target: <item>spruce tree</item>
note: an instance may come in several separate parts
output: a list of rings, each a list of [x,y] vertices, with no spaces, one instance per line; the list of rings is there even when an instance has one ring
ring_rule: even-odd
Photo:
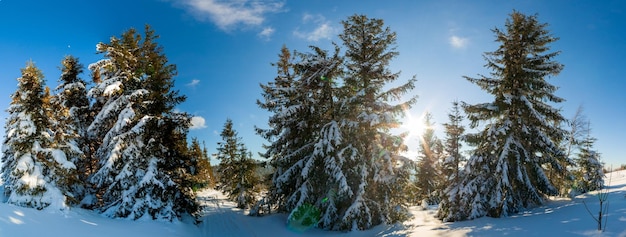
[[[595,138],[590,135],[591,131],[589,122],[588,121],[586,130],[587,134],[585,138],[581,143],[581,147],[577,156],[574,160],[576,164],[577,168],[574,173],[575,175],[575,186],[578,192],[584,193],[602,189],[604,186],[604,177],[603,164],[600,160],[600,155],[594,148]]]
[[[560,52],[550,52],[549,44],[558,40],[546,30],[547,24],[539,23],[536,15],[530,16],[514,11],[506,21],[505,30],[495,29],[496,41],[501,44],[496,51],[486,53],[487,67],[492,70],[491,77],[483,76],[478,78],[464,77],[469,81],[476,84],[495,98],[493,102],[470,105],[463,105],[473,128],[484,122],[484,127],[481,132],[468,135],[468,142],[476,147],[466,167],[467,174],[459,185],[458,189],[462,197],[458,205],[469,208],[460,213],[440,213],[440,218],[447,221],[477,218],[483,216],[499,217],[518,212],[523,209],[542,204],[546,195],[554,195],[558,193],[546,174],[544,167],[548,165],[552,166],[555,172],[565,172],[565,167],[560,167],[560,161],[567,158],[558,143],[565,132],[558,126],[564,119],[558,109],[552,107],[549,103],[562,103],[563,99],[554,95],[557,88],[546,81],[549,76],[557,76],[564,66],[553,60]],[[452,210],[443,205],[441,210]],[[444,202],[449,205],[454,202]]]
[[[337,90],[335,85],[340,74],[341,59],[338,54],[338,48],[335,48],[334,54],[329,55],[327,51],[311,45],[312,53],[294,53],[295,57],[291,58],[291,52],[283,47],[278,64],[274,64],[278,69],[278,75],[275,81],[262,86],[265,92],[265,102],[259,102],[259,106],[275,113],[270,119],[270,129],[257,129],[258,133],[268,140],[273,141],[264,157],[271,158],[270,162],[275,168],[269,194],[267,198],[268,202],[277,204],[279,211],[290,212],[290,219],[302,205],[319,207],[326,219],[335,220],[335,208],[332,201],[325,202],[321,200],[332,200],[336,194],[342,178],[341,167],[337,167],[336,148],[341,137],[337,137],[339,131],[338,124],[334,118],[339,107],[335,105],[333,93]]]
[[[405,149],[401,136],[390,135],[390,129],[399,125],[398,117],[417,100],[413,97],[406,101],[400,101],[403,95],[414,88],[415,77],[401,85],[388,89],[384,87],[398,79],[399,73],[389,72],[389,62],[399,54],[395,51],[396,33],[385,27],[382,19],[371,19],[363,15],[354,15],[343,21],[344,31],[339,36],[345,48],[345,78],[338,101],[342,107],[341,116],[342,134],[345,139],[344,147],[339,153],[341,158],[346,160],[343,170],[347,177],[347,181],[351,191],[348,195],[347,205],[341,208],[338,222],[333,225],[333,229],[368,229],[376,225],[395,221],[389,216],[395,211],[401,209],[403,199],[394,187],[403,185],[407,180],[400,174],[395,166],[399,152]]]
[[[416,185],[418,193],[417,197],[421,202],[425,201],[430,205],[437,204],[439,201],[440,190],[442,181],[441,178],[441,160],[443,156],[443,146],[438,138],[434,135],[434,123],[432,120],[432,116],[430,113],[426,113],[424,123],[425,129],[423,133],[420,137],[419,154],[417,165],[415,185]]]
[[[301,155],[311,153],[310,147],[305,151],[296,153],[306,144],[310,143],[311,133],[307,123],[300,123],[307,111],[300,109],[301,97],[298,88],[300,82],[296,80],[295,63],[296,58],[287,47],[282,46],[278,62],[272,64],[277,70],[277,75],[274,80],[265,85],[261,84],[263,100],[256,100],[259,107],[266,110],[272,114],[268,122],[269,128],[265,129],[256,127],[256,131],[260,136],[269,141],[270,145],[265,145],[266,151],[261,155],[265,158],[270,160],[270,164],[275,168],[272,178],[272,184],[265,200],[265,205],[274,206],[281,212],[290,212],[296,207],[292,204],[287,206],[287,201],[302,182],[299,178],[290,178],[297,175],[302,164]],[[297,164],[299,168],[291,168]],[[301,132],[305,130],[310,133]]]
[[[179,91],[174,89],[174,77],[176,73],[176,66],[169,63],[167,58],[163,52],[163,48],[154,41],[159,38],[150,27],[146,25],[144,39],[141,46],[142,53],[141,70],[144,77],[142,85],[148,92],[143,99],[143,103],[139,104],[139,111],[147,121],[145,131],[142,138],[146,148],[143,155],[149,155],[158,162],[158,175],[163,176],[154,180],[154,185],[145,187],[153,193],[146,196],[146,205],[153,206],[148,202],[153,202],[154,196],[158,196],[158,203],[162,205],[156,209],[162,212],[171,208],[177,218],[186,213],[196,215],[199,209],[195,199],[195,194],[193,190],[193,178],[198,172],[198,159],[189,156],[187,150],[187,136],[191,122],[191,116],[186,113],[175,111],[175,107],[186,100],[185,95],[179,95]],[[172,219],[170,216],[164,215],[163,217]],[[158,215],[152,214],[153,218]]]
[[[201,148],[198,139],[194,137],[191,142],[190,146],[188,150],[189,154],[193,159],[197,160],[197,171],[193,178],[194,180],[194,188],[207,188],[205,187],[214,188],[216,183],[216,182],[206,148]]]
[[[303,209],[319,210],[320,218],[317,222],[310,223],[324,229],[338,230],[355,229],[368,229],[375,225],[393,221],[401,216],[393,212],[401,209],[405,198],[399,187],[405,187],[408,176],[394,165],[399,152],[406,148],[402,143],[402,137],[389,135],[389,129],[398,125],[397,117],[414,102],[415,98],[392,105],[389,101],[398,100],[413,87],[414,79],[398,87],[383,91],[382,87],[396,79],[398,74],[390,73],[387,68],[390,60],[398,53],[391,48],[395,41],[395,33],[383,28],[382,20],[368,19],[364,16],[354,16],[344,21],[345,31],[341,36],[347,49],[345,59],[339,55],[339,48],[335,47],[333,54],[312,45],[312,53],[292,53],[283,47],[277,64],[278,74],[273,82],[262,85],[264,101],[258,101],[260,107],[274,114],[269,119],[269,129],[257,129],[258,133],[270,142],[265,155],[276,169],[268,196],[264,202],[277,206],[279,211],[290,212],[289,221],[296,220]]]
[[[313,52],[309,53],[296,53],[298,60],[293,66],[297,81],[296,91],[298,96],[293,100],[297,103],[298,113],[290,118],[299,126],[300,136],[303,145],[297,149],[291,151],[290,159],[295,163],[287,169],[286,173],[275,180],[279,184],[285,180],[295,180],[296,187],[287,197],[286,207],[290,212],[289,218],[290,222],[297,222],[297,215],[309,206],[316,210],[320,210],[320,220],[311,224],[330,229],[337,220],[340,209],[345,201],[340,197],[350,191],[346,181],[347,177],[343,167],[344,163],[339,156],[343,141],[339,123],[341,116],[338,112],[339,108],[334,99],[337,92],[336,84],[341,75],[340,67],[342,60],[336,46],[333,54],[314,46],[310,46]]]
[[[237,137],[237,133],[233,128],[232,120],[228,119],[227,120],[221,133],[222,142],[218,142],[218,148],[217,159],[221,161],[219,170],[220,174],[219,183],[219,187],[221,191],[229,196],[229,199],[236,202],[238,208],[246,208],[256,201],[255,194],[256,196],[255,186],[259,181],[255,174],[256,164],[241,141],[241,138]]]
[[[185,97],[173,90],[173,78],[176,73],[175,65],[169,64],[161,48],[155,41],[158,38],[147,25],[143,39],[133,28],[122,34],[122,38],[112,37],[110,43],[100,43],[97,47],[99,53],[104,53],[106,58],[89,66],[98,82],[89,92],[102,109],[97,113],[88,129],[88,134],[94,144],[99,144],[95,154],[99,162],[98,169],[90,178],[100,197],[97,204],[100,210],[109,216],[136,219],[146,216],[155,219],[173,220],[185,213],[195,214],[198,208],[194,198],[191,179],[196,169],[196,163],[187,154],[186,137],[190,122],[189,114],[173,112],[174,106],[184,101]]]
[[[81,181],[86,180],[92,170],[87,169],[88,165],[87,154],[89,145],[86,141],[86,129],[88,125],[88,117],[89,101],[87,96],[86,83],[79,76],[83,71],[83,65],[79,63],[78,59],[72,56],[67,56],[62,60],[61,75],[59,80],[59,84],[56,89],[57,94],[51,98],[52,108],[52,114],[51,118],[54,118],[50,129],[53,130],[55,143],[59,149],[61,149],[67,154],[70,161],[77,165],[77,172]],[[82,199],[86,192],[84,182],[75,183],[76,198]]]
[[[437,216],[442,215],[439,213],[458,213],[463,212],[458,204],[459,198],[459,194],[458,185],[462,177],[461,164],[466,159],[461,155],[462,141],[465,130],[463,123],[463,117],[461,113],[461,109],[457,100],[452,103],[452,108],[448,115],[449,120],[448,123],[442,124],[444,125],[446,137],[444,147],[445,145],[445,153],[446,157],[443,162],[442,167],[442,174],[443,180],[441,200],[440,206],[447,208],[446,210],[442,209],[439,209]]]
[[[85,137],[86,135],[88,108],[89,110],[89,99],[87,96],[86,82],[78,76],[83,72],[83,65],[79,63],[79,59],[72,56],[66,56],[62,61],[62,65],[61,69],[62,73],[59,80],[59,84],[56,89],[57,94],[55,99],[63,108],[67,110],[67,118],[63,118],[69,121],[68,128],[79,137]],[[78,141],[77,146],[81,148],[85,146],[84,141]]]
[[[464,137],[465,128],[463,124],[463,116],[461,113],[461,109],[457,100],[452,103],[452,108],[448,115],[449,120],[448,123],[443,124],[444,126],[446,138],[444,143],[446,157],[443,163],[442,176],[447,178],[446,179],[444,187],[448,187],[452,184],[458,183],[461,176],[460,170],[462,162],[466,161],[461,153],[462,143],[463,135]]]
[[[206,160],[206,165],[202,162],[199,163],[199,167],[206,167],[204,168],[199,168],[200,170],[198,173],[199,176],[202,177],[203,172],[206,172],[209,179],[209,184],[208,182],[209,187],[214,188],[216,188],[215,187],[217,183],[217,178],[215,172],[212,165],[211,164],[211,159],[208,152],[206,145],[203,141],[203,156]]]
[[[51,128],[55,120],[54,108],[51,103],[51,96],[47,87],[44,91],[43,73],[30,61],[22,71],[22,76],[18,79],[18,88],[12,96],[11,104],[8,110],[9,115],[5,127],[6,133],[3,146],[2,166],[1,171],[4,184],[4,194],[8,197],[7,202],[16,205],[41,209],[48,207],[59,209],[65,209],[76,201],[75,197],[78,179],[75,165],[63,148],[55,132]]]

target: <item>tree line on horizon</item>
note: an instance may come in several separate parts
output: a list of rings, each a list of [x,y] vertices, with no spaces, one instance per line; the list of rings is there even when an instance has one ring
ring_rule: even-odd
[[[329,230],[368,229],[379,224],[403,221],[410,217],[407,208],[411,205],[439,205],[437,217],[445,221],[460,221],[484,216],[501,217],[544,203],[548,196],[565,196],[603,188],[603,168],[587,121],[581,107],[572,119],[566,119],[554,105],[566,101],[555,95],[557,88],[546,81],[560,73],[564,66],[554,60],[560,51],[551,51],[549,44],[557,40],[537,18],[513,10],[503,27],[492,30],[499,45],[495,51],[483,54],[491,74],[464,78],[491,95],[494,101],[476,104],[454,101],[444,125],[445,139],[439,139],[434,135],[432,115],[425,116],[426,129],[421,136],[417,162],[402,157],[406,133],[393,134],[391,130],[399,126],[404,112],[417,102],[414,77],[395,87],[390,87],[401,75],[389,70],[389,63],[400,53],[396,51],[396,34],[379,19],[354,14],[342,22],[341,42],[328,51],[313,45],[305,53],[283,47],[274,66],[277,71],[274,80],[260,85],[262,92],[257,105],[271,114],[265,127],[256,127],[256,133],[268,141],[262,154],[270,168],[267,175],[259,175],[262,164],[256,163],[227,118],[216,153],[221,165],[212,167],[205,147],[195,138],[188,142],[189,115],[173,109],[187,99],[174,90],[175,65],[169,64],[153,30],[147,26],[143,36],[132,29],[96,47],[105,58],[88,66],[94,85],[87,90],[87,83],[79,77],[84,67],[71,55],[62,60],[62,73],[54,95],[44,84],[43,75],[32,62],[26,64],[8,110],[9,116],[6,122],[1,171],[6,201],[13,204],[41,209],[49,207],[64,208],[76,205],[97,210],[111,217],[138,219],[143,217],[172,220],[187,214],[198,215],[199,209],[194,190],[207,187],[219,188],[241,208],[251,208],[250,215],[263,215],[275,212],[289,213],[288,222],[308,220],[307,225]],[[478,133],[465,133],[465,126],[479,129]],[[470,146],[469,155],[461,152],[462,145]]]

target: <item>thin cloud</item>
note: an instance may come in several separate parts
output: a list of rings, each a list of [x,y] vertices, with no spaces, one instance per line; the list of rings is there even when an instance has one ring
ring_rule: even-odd
[[[269,40],[275,31],[275,29],[271,27],[265,27],[258,35],[259,37],[266,40]]]
[[[468,38],[464,38],[459,36],[454,35],[449,38],[449,44],[454,48],[459,49],[467,47],[469,40]]]
[[[202,129],[207,127],[206,125],[206,121],[203,117],[199,116],[195,116],[191,118],[191,124],[190,128],[191,130]]]
[[[204,21],[209,21],[215,24],[221,29],[225,31],[229,31],[234,29],[239,26],[259,26],[263,24],[266,19],[267,14],[283,11],[284,2],[266,1],[252,1],[248,0],[230,1],[206,0],[174,0],[174,4],[182,6],[199,20]]]
[[[337,29],[331,25],[330,21],[326,20],[322,15],[303,14],[302,21],[303,25],[308,25],[313,24],[314,26],[313,30],[307,31],[301,31],[299,27],[292,33],[299,38],[305,39],[308,41],[318,41],[322,39],[330,39],[336,33]]]
[[[194,87],[198,85],[200,82],[201,81],[197,79],[193,79],[191,82],[186,84],[186,86],[190,87]]]

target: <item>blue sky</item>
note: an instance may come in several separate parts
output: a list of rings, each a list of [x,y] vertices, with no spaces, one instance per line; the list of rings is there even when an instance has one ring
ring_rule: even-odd
[[[7,108],[22,68],[31,58],[43,72],[49,86],[55,87],[60,74],[59,65],[65,55],[75,55],[85,66],[102,58],[95,54],[95,45],[132,27],[140,29],[149,23],[161,37],[159,41],[170,61],[179,68],[175,87],[189,99],[176,108],[196,116],[190,135],[205,141],[210,152],[214,152],[224,123],[230,117],[249,149],[256,153],[262,151],[261,144],[265,141],[254,133],[253,126],[265,127],[269,114],[257,107],[255,101],[261,97],[260,84],[273,80],[276,70],[269,65],[276,60],[282,44],[293,50],[307,51],[307,44],[331,49],[331,42],[340,42],[336,35],[342,30],[340,21],[353,14],[364,14],[372,18],[381,18],[397,35],[397,50],[401,53],[391,64],[392,71],[402,71],[400,81],[406,81],[414,75],[419,79],[413,92],[419,96],[418,102],[409,112],[417,120],[426,110],[432,113],[437,124],[447,122],[446,114],[455,99],[470,103],[489,102],[493,98],[461,77],[490,73],[484,67],[483,53],[497,48],[491,29],[502,26],[513,8],[526,14],[538,14],[539,20],[548,23],[551,34],[561,38],[551,48],[563,52],[556,60],[564,64],[565,68],[559,76],[551,78],[550,82],[560,87],[556,94],[568,100],[555,106],[563,109],[565,117],[572,117],[578,106],[582,104],[593,128],[592,135],[598,139],[596,146],[607,164],[625,164],[626,100],[626,41],[623,35],[626,28],[626,3],[622,1],[544,1],[540,0],[466,1],[344,1],[322,0],[317,1],[181,0],[126,0],[96,1],[68,0],[64,1],[0,0],[0,108]],[[417,139],[414,135],[407,143],[413,151],[417,149]],[[7,115],[3,110],[0,114],[3,122]],[[438,125],[439,136],[444,137]],[[86,73],[82,78],[90,81]]]

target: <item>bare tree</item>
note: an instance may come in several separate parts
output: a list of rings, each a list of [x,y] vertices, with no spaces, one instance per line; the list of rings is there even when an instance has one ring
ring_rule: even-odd
[[[584,200],[583,199],[583,203],[590,216],[596,221],[598,227],[597,228],[598,231],[604,232],[606,229],[607,220],[606,216],[608,215],[609,203],[608,197],[609,191],[609,190],[606,185],[605,188],[599,191],[597,195],[598,201],[599,201],[599,205],[598,216],[596,217],[591,211]],[[611,180],[611,176],[613,175],[609,175],[609,181],[608,183],[610,187]]]

